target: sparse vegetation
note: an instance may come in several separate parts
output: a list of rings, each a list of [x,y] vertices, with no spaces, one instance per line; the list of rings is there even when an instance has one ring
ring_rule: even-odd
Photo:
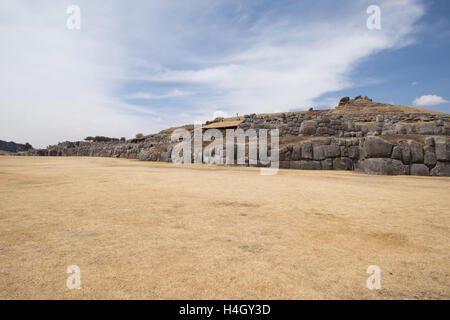
[[[85,141],[98,142],[108,142],[119,141],[119,139],[115,138],[107,137],[103,136],[99,136],[91,137],[93,136],[89,136],[84,139]]]
[[[277,176],[261,177],[257,168],[205,166],[142,162],[124,159],[96,158],[56,158],[0,157],[0,188],[1,200],[0,247],[0,299],[7,299],[250,299],[450,299],[448,239],[450,204],[448,200],[449,178],[429,179],[407,177],[369,176],[346,172],[281,170]],[[65,268],[71,264],[79,264],[82,274],[82,290],[67,290]],[[368,290],[365,285],[368,275],[365,270],[372,264],[378,264],[382,270],[382,290]],[[205,181],[217,182],[218,192],[205,187]]]

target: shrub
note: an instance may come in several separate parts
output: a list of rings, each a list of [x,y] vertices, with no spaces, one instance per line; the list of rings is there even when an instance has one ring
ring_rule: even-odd
[[[86,141],[100,142],[104,142],[119,141],[119,139],[115,138],[107,137],[103,136],[99,136],[91,137],[93,136],[89,136],[84,139]]]

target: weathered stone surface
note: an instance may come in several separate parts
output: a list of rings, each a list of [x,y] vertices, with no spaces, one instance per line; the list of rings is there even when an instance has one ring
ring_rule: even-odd
[[[364,154],[366,158],[390,158],[393,145],[390,143],[380,138],[376,137],[367,137],[364,142],[363,148],[364,150]]]
[[[323,149],[325,158],[332,158],[339,157],[341,153],[341,149],[339,145],[333,144],[331,144],[323,147],[325,148]]]
[[[321,170],[321,162],[319,161],[313,161],[301,160],[298,165],[299,167],[299,169],[306,170]]]
[[[388,174],[397,175],[408,175],[410,170],[408,165],[404,165],[401,161],[393,159],[391,161],[391,172]]]
[[[434,134],[438,133],[436,124],[434,123],[424,123],[422,124],[416,124],[415,127],[415,131],[419,134]]]
[[[360,155],[359,146],[350,146],[348,150],[348,157],[350,157],[352,159],[358,159]]]
[[[296,161],[279,161],[279,168],[284,169],[290,169],[291,167],[291,163]]]
[[[331,159],[326,159],[321,161],[321,169],[324,170],[332,170],[333,168],[333,160]]]
[[[301,158],[301,146],[299,145],[294,145],[292,151],[291,156],[291,160],[300,160]]]
[[[353,164],[350,158],[335,158],[333,161],[333,166],[334,170],[352,170]]]
[[[241,116],[245,121],[237,126],[242,129],[279,129],[280,138],[288,138],[279,142],[290,141],[289,137],[304,136],[315,136],[308,141],[287,146],[280,152],[281,167],[313,169],[327,169],[344,169],[350,167],[365,167],[369,170],[391,174],[408,174],[410,170],[415,174],[425,174],[426,170],[423,164],[436,175],[446,174],[446,163],[450,162],[450,140],[444,136],[450,134],[450,116],[442,114],[410,113],[397,112],[380,114],[379,103],[374,103],[369,99],[359,97],[355,99],[343,99],[344,103],[331,113],[321,109],[303,113],[284,113],[268,115],[251,115]],[[117,139],[63,142],[41,150],[28,150],[27,155],[80,156],[91,156],[133,158],[150,161],[171,161],[171,151],[165,148],[171,144],[171,130],[164,130],[159,133],[136,139]],[[408,134],[413,135],[422,134],[433,135],[426,138],[423,145],[418,138],[392,144],[378,135],[389,135]],[[246,163],[249,156],[246,151]],[[372,161],[365,161],[370,159],[379,159]],[[253,165],[263,165],[259,162]],[[191,152],[191,158],[195,157]]]
[[[433,176],[441,176],[450,177],[450,162],[444,162],[438,161],[436,165],[432,170],[431,168],[430,175]]]
[[[302,142],[301,145],[301,153],[302,159],[312,159],[313,157],[313,151],[312,144],[309,142]]]
[[[331,142],[331,138],[327,137],[323,138],[315,138],[311,139],[311,144],[312,142],[313,146],[318,145],[329,145]]]
[[[160,155],[159,161],[168,162],[170,162],[171,153],[169,152],[161,152]]]
[[[391,156],[393,159],[400,160],[405,164],[410,164],[412,161],[411,149],[407,141],[399,141],[398,145],[393,148],[392,154]]]
[[[359,164],[359,167],[363,172],[371,174],[380,174],[390,175],[409,174],[409,166],[405,165],[399,160],[384,158],[369,158],[371,159],[366,159]]]
[[[324,135],[328,134],[328,128],[326,127],[318,127],[316,133],[318,135]]]
[[[346,96],[348,97],[344,97],[340,100],[339,105],[340,106],[344,105],[350,102],[350,97]]]
[[[392,159],[402,160],[402,155],[403,151],[401,146],[395,146],[394,148],[393,146],[392,156],[391,154]]]
[[[141,150],[139,154],[138,155],[138,159],[141,161],[150,161],[150,151],[148,150]]]
[[[282,161],[287,161],[291,160],[291,153],[288,147],[286,146],[282,148],[281,148],[279,152],[279,160]]]
[[[407,142],[409,146],[410,150],[411,158],[411,162],[414,163],[422,163],[424,162],[423,145],[418,142],[412,140],[408,140]]]
[[[410,173],[411,175],[424,176],[429,176],[429,170],[427,166],[423,164],[412,164],[410,169]]]
[[[138,159],[141,161],[157,161],[158,159],[158,155],[155,149],[153,148],[149,149],[140,151],[138,155]]]
[[[298,161],[290,161],[290,169],[301,169],[300,163],[299,159]]]
[[[435,145],[435,149],[436,157],[438,161],[450,161],[450,139],[444,137],[436,136],[438,137],[433,137],[434,139]]]
[[[432,137],[428,137],[424,140],[424,144],[427,146],[429,146],[434,147],[435,143],[434,142],[434,138]]]
[[[389,174],[390,168],[390,159],[382,158],[370,158],[372,159],[367,159],[359,163],[359,168],[364,172],[370,174]]]
[[[424,157],[424,164],[431,168],[435,166],[437,161],[436,154],[432,151],[426,151]]]
[[[375,124],[367,124],[365,125],[359,125],[357,126],[364,135],[372,135],[377,132],[380,131],[378,126]]]
[[[325,155],[324,148],[326,146],[318,145],[313,145],[313,159],[316,160],[321,160],[325,159]]]
[[[317,126],[316,128],[316,123],[313,121],[303,121],[301,124],[301,125],[299,130],[300,134],[307,135],[314,135],[316,132]]]

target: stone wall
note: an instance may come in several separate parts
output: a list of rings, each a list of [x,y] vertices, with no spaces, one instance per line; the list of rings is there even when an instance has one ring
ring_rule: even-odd
[[[238,126],[244,130],[249,129],[276,128],[280,130],[280,136],[325,136],[348,137],[361,137],[373,135],[404,135],[408,134],[431,135],[450,135],[450,117],[446,115],[436,114],[388,114],[384,115],[374,114],[366,114],[363,116],[359,114],[333,114],[328,112],[328,110],[322,111],[316,111],[301,113],[285,113],[274,115],[259,116],[254,114],[243,116],[243,123]]]
[[[372,174],[434,176],[450,176],[450,138],[445,136],[430,136],[423,139],[424,143],[409,139],[402,140],[400,139],[392,143],[379,136],[349,137],[312,137],[300,142],[292,143],[282,146],[279,151],[280,168],[291,169],[316,170],[350,170]],[[147,139],[122,142],[66,142],[40,150],[30,150],[27,155],[52,156],[88,156],[138,159],[142,161],[158,161],[171,162],[171,154],[173,146],[170,142],[169,136],[160,136],[154,135]]]
[[[280,167],[294,169],[337,170],[352,170],[372,174],[434,176],[450,176],[450,138],[441,136],[433,136],[425,139],[424,145],[414,140],[401,140],[393,144],[379,137],[353,138],[349,139],[341,138],[318,138],[292,145],[286,146],[280,150]]]
[[[315,170],[352,170],[372,174],[437,176],[450,176],[450,115],[431,111],[403,106],[396,106],[375,102],[366,97],[359,96],[352,99],[344,97],[335,109],[323,110],[314,110],[261,115],[252,114],[228,120],[238,124],[237,128],[245,130],[254,129],[278,129],[280,140],[279,160],[281,168]],[[65,142],[40,150],[29,150],[28,155],[55,156],[87,156],[129,158],[145,161],[160,161],[171,162],[171,154],[174,143],[170,141],[173,128],[145,137],[126,141],[90,142]],[[223,132],[230,124],[226,119],[217,118],[205,124],[217,123],[213,126]],[[193,125],[181,127],[188,130],[193,134]],[[245,158],[248,166],[248,150]]]

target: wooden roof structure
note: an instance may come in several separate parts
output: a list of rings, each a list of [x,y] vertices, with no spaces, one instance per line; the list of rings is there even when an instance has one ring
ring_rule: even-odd
[[[206,125],[202,126],[202,129],[220,129],[236,127],[244,121],[245,120],[237,120],[233,121],[224,121],[216,122]]]

